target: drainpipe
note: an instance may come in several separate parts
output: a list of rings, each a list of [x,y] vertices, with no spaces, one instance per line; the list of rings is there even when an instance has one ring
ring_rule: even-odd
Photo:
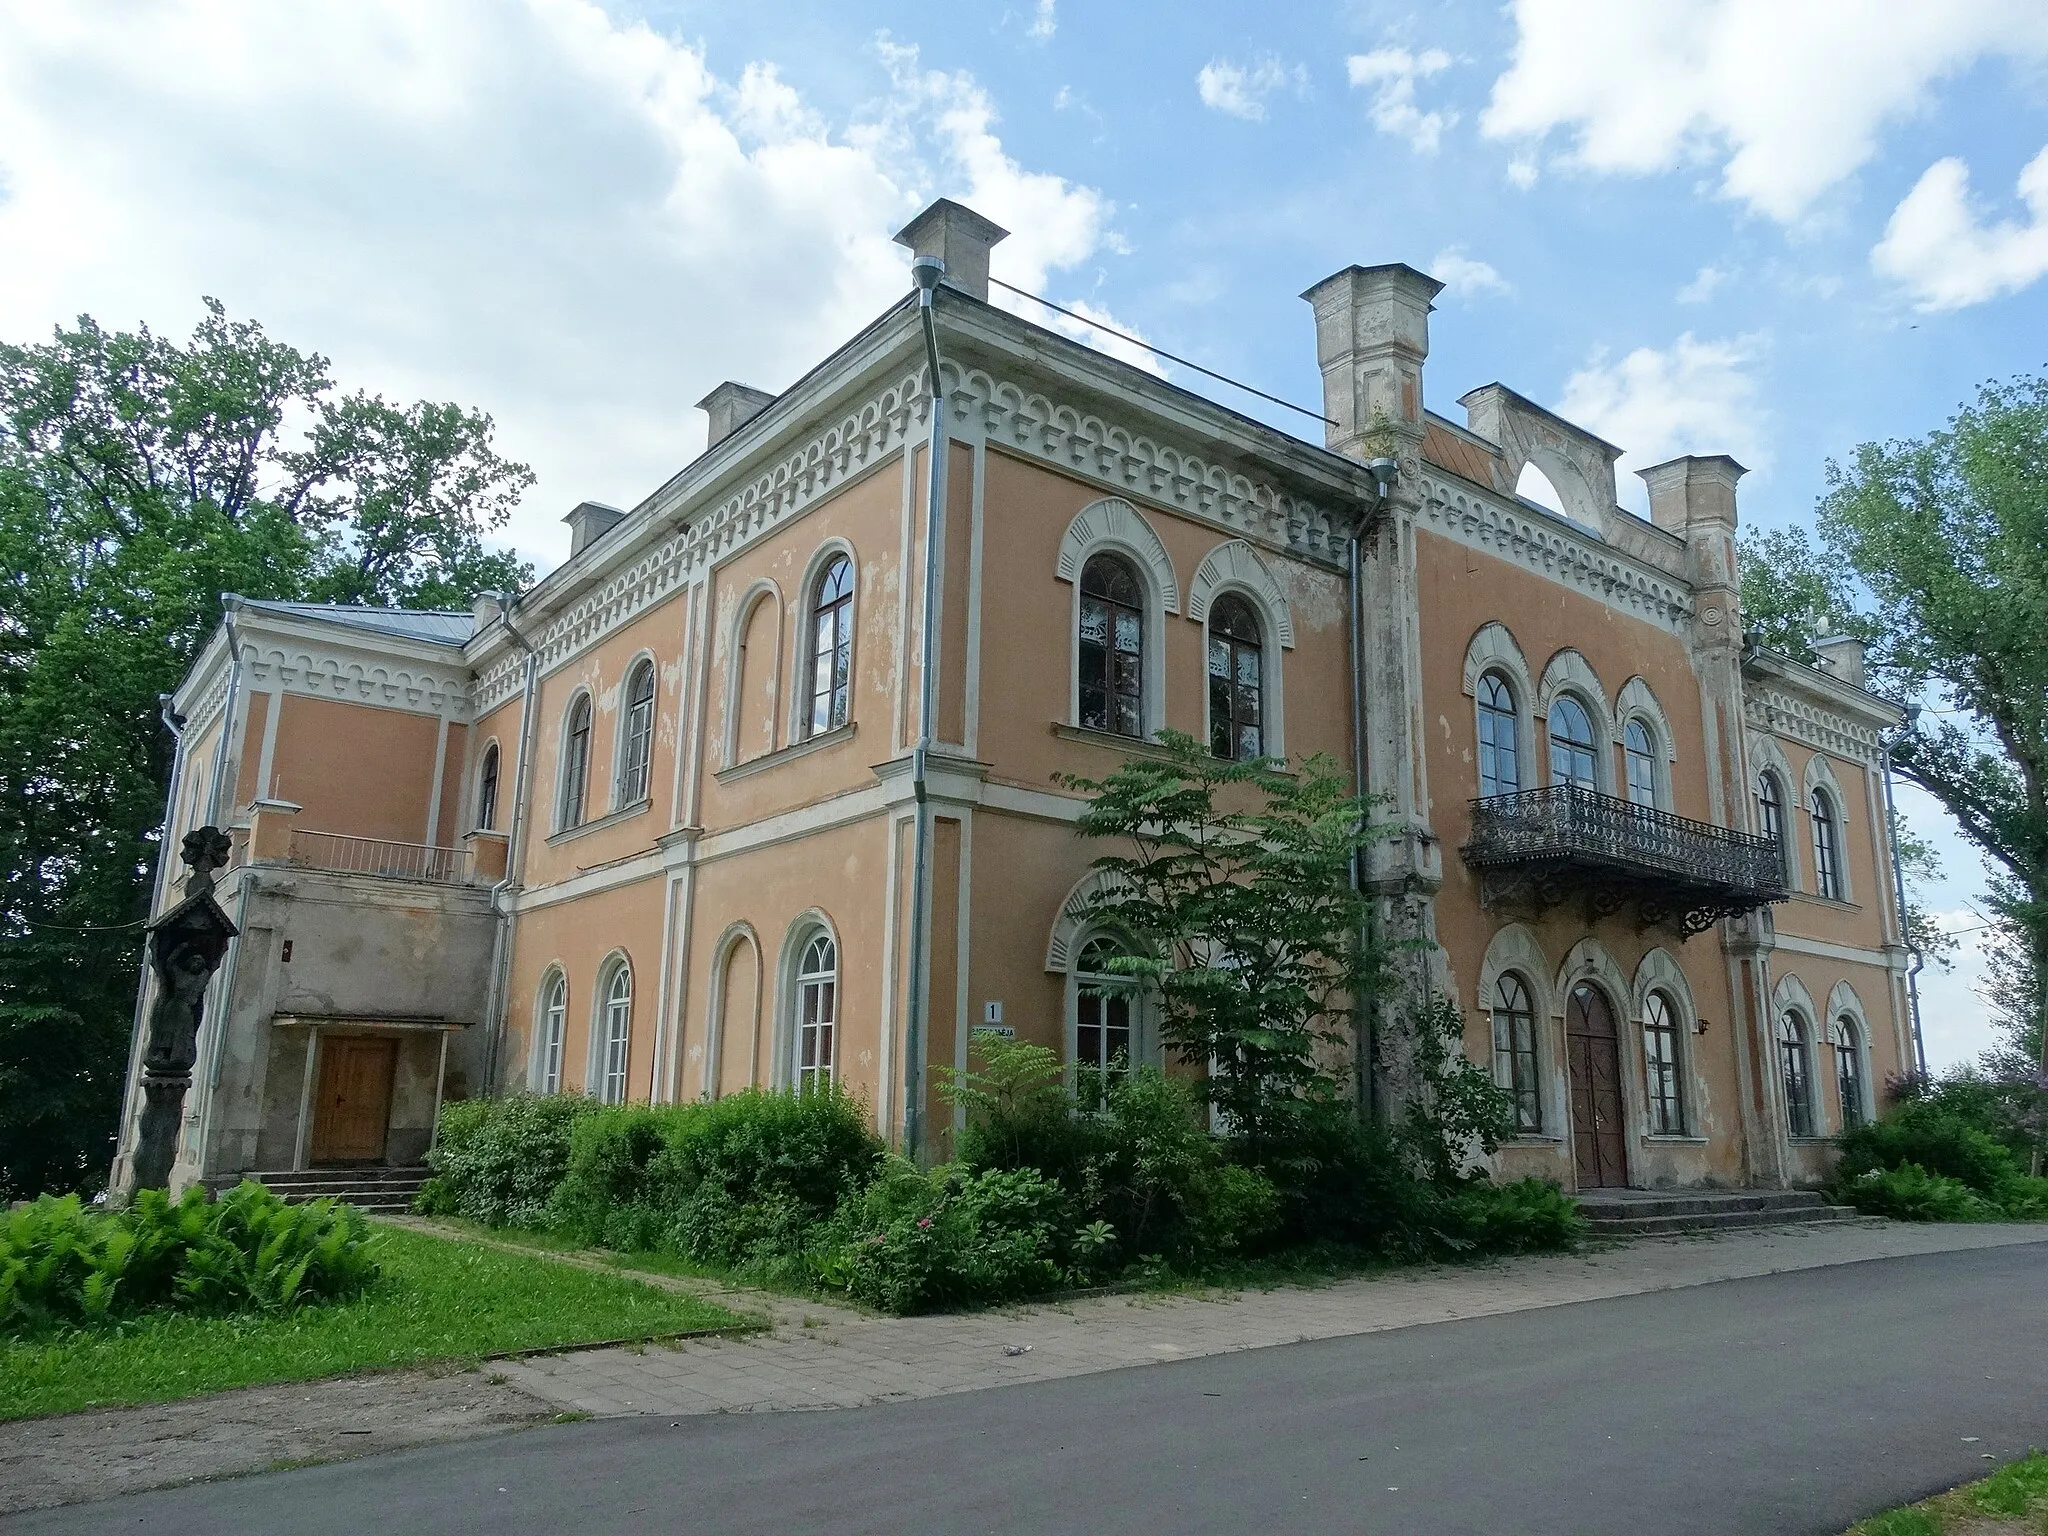
[[[507,634],[524,652],[521,719],[512,784],[511,818],[507,839],[507,860],[504,875],[490,888],[489,903],[498,923],[494,932],[490,985],[485,1014],[486,1048],[484,1092],[494,1095],[498,1086],[498,1067],[505,1030],[511,953],[510,936],[515,915],[507,900],[523,866],[534,707],[539,661],[537,650],[511,622],[517,596],[508,592],[497,594],[501,622]]]
[[[945,447],[944,395],[936,333],[935,294],[946,267],[940,257],[917,256],[910,266],[919,291],[919,309],[931,384],[931,408],[925,538],[923,553],[918,734],[912,761],[914,829],[911,931],[904,1038],[904,1082],[903,1151],[913,1161],[920,1153],[923,1130],[924,1060],[928,1005],[929,941],[927,931],[932,831],[927,778],[928,756],[935,732],[935,604],[937,593],[937,562]]]
[[[1349,604],[1347,617],[1352,698],[1351,718],[1354,795],[1362,801],[1368,792],[1364,724],[1363,539],[1375,514],[1382,508],[1398,474],[1397,461],[1381,456],[1367,463],[1375,483],[1374,496],[1353,524],[1348,551]],[[1378,998],[1368,996],[1359,1009],[1355,1096],[1369,1119],[1379,1118],[1379,1085],[1377,1069]],[[1363,848],[1354,848],[1350,859],[1353,890],[1362,896],[1365,874]],[[1362,918],[1358,938],[1361,963],[1370,950],[1371,911],[1368,905]]]
[[[1898,820],[1893,797],[1892,737],[1880,738],[1887,823],[1900,940],[1910,956],[1907,972],[1913,1045],[1917,1075],[1924,1078],[1928,1075],[1917,981],[1925,957],[1912,943],[1906,927],[1906,887],[1896,835]],[[1904,728],[1909,732],[1915,728],[1918,712],[1916,707],[1910,713]]]

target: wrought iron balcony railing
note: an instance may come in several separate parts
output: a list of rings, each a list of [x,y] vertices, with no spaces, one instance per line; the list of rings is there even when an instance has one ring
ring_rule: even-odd
[[[1719,919],[1755,910],[1785,897],[1783,855],[1777,840],[1722,828],[1575,786],[1561,785],[1474,800],[1472,836],[1462,851],[1466,863],[1480,872],[1488,904],[1521,900],[1543,908],[1576,896],[1585,899],[1591,916],[1607,916],[1634,901],[1645,924],[1673,922],[1686,934],[1704,931]]]

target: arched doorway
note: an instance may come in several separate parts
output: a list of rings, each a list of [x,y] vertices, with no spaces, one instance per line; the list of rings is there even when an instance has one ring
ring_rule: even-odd
[[[1603,990],[1589,982],[1581,982],[1572,990],[1567,1009],[1566,1033],[1576,1174],[1578,1189],[1626,1186],[1627,1176],[1618,1035],[1615,1013]]]

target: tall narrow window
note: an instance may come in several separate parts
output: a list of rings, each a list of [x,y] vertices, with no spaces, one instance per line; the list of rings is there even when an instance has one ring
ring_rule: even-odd
[[[834,557],[820,575],[812,595],[810,637],[810,706],[806,734],[818,734],[844,725],[849,717],[850,677],[853,612],[853,566],[844,554]]]
[[[536,1074],[538,1091],[549,1094],[559,1093],[562,1086],[562,1067],[566,1027],[567,989],[565,978],[557,972],[544,988],[541,1015],[541,1031]]]
[[[499,788],[500,756],[498,744],[492,741],[486,748],[479,774],[476,816],[476,826],[482,830],[492,830],[495,826]]]
[[[1684,1135],[1686,1127],[1679,1073],[1679,1035],[1675,1007],[1663,992],[1653,991],[1646,997],[1643,1020],[1647,1105],[1651,1135]]]
[[[1788,1130],[1794,1137],[1810,1137],[1816,1134],[1811,1077],[1809,1068],[1806,1026],[1800,1015],[1788,1009],[1781,1017],[1778,1032],[1780,1063],[1786,1103]]]
[[[655,710],[655,668],[652,661],[642,659],[630,674],[625,692],[626,706],[617,789],[617,805],[623,808],[647,800],[649,793]]]
[[[1767,770],[1759,775],[1758,787],[1759,824],[1762,835],[1777,843],[1786,884],[1792,885],[1791,850],[1785,836],[1785,793],[1783,785],[1775,773]]]
[[[795,1046],[795,1085],[801,1091],[830,1086],[834,1077],[837,984],[836,947],[829,936],[821,932],[810,939],[800,955],[797,978],[797,1024]]]
[[[1113,973],[1108,963],[1125,952],[1115,939],[1099,935],[1085,944],[1075,965],[1075,1014],[1074,1057],[1078,1088],[1084,1102],[1095,1103],[1111,1081],[1130,1072],[1135,1054],[1130,978]]]
[[[1128,564],[1116,555],[1098,554],[1089,559],[1082,572],[1078,649],[1080,725],[1140,739],[1144,734],[1143,685],[1143,586]]]
[[[1840,900],[1843,894],[1839,820],[1832,798],[1825,789],[1816,788],[1811,795],[1811,813],[1815,860],[1815,876],[1818,893],[1824,897]]]
[[[1639,719],[1631,719],[1625,727],[1624,736],[1628,799],[1639,806],[1655,808],[1658,803],[1654,738],[1647,725]]]
[[[1247,600],[1227,594],[1214,601],[1209,614],[1208,673],[1211,749],[1218,758],[1241,761],[1259,757],[1264,753],[1261,637],[1258,617]]]
[[[614,970],[605,993],[602,1040],[602,1055],[599,1065],[599,1098],[608,1104],[624,1104],[627,1089],[630,1033],[632,979],[629,967],[621,962]]]
[[[1497,673],[1489,672],[1480,677],[1477,692],[1480,793],[1483,797],[1515,794],[1521,790],[1519,755],[1518,722],[1514,698],[1506,682]]]
[[[1496,996],[1491,1012],[1496,1080],[1511,1093],[1515,1101],[1517,1130],[1524,1133],[1540,1133],[1542,1126],[1540,1082],[1538,1078],[1534,1012],[1528,988],[1521,978],[1511,973],[1501,976],[1496,985]]]
[[[585,818],[592,721],[592,702],[589,693],[581,693],[572,704],[564,740],[560,779],[561,802],[557,821],[563,831],[581,825]]]
[[[1553,785],[1569,785],[1588,790],[1598,789],[1597,769],[1592,728],[1587,710],[1575,697],[1565,695],[1559,697],[1551,708],[1549,721],[1551,781]]]
[[[1841,1129],[1846,1130],[1863,1123],[1865,1119],[1864,1096],[1865,1072],[1860,1044],[1860,1034],[1851,1018],[1843,1015],[1832,1026],[1830,1037],[1834,1051]]]

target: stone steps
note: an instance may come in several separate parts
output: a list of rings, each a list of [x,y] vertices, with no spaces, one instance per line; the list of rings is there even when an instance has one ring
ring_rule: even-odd
[[[1853,1208],[1829,1205],[1819,1192],[1800,1190],[1780,1191],[1709,1191],[1662,1194],[1650,1191],[1619,1193],[1591,1192],[1580,1197],[1580,1209],[1592,1224],[1592,1234],[1617,1237],[1738,1229],[1777,1225],[1831,1225],[1860,1216]]]
[[[430,1172],[425,1166],[404,1167],[370,1167],[251,1172],[209,1182],[214,1188],[230,1187],[244,1179],[254,1180],[290,1204],[328,1197],[349,1204],[371,1214],[401,1214],[407,1212]]]

